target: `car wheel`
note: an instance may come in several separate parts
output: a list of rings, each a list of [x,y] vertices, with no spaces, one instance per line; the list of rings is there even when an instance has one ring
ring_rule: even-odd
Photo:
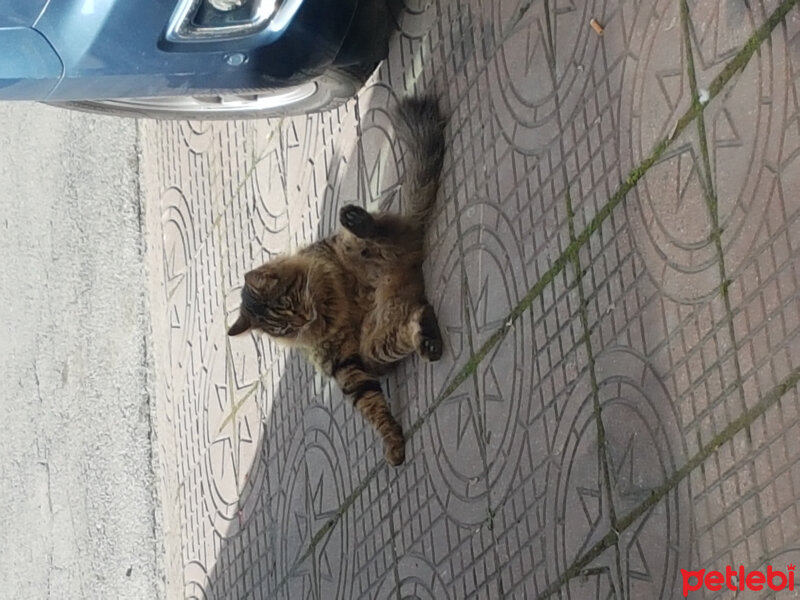
[[[353,97],[363,84],[368,74],[366,70],[347,67],[343,69],[332,69],[309,81],[280,88],[248,91],[210,93],[193,96],[176,96],[129,98],[89,101],[74,101],[50,103],[54,106],[109,115],[163,119],[242,119],[300,115],[332,109]]]

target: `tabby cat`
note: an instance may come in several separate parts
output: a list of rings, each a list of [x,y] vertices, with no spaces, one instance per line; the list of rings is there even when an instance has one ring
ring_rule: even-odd
[[[383,212],[371,213],[355,205],[345,205],[338,216],[342,227],[333,235],[291,255],[279,257],[245,274],[239,318],[227,333],[234,336],[253,328],[263,331],[276,340],[303,349],[320,370],[332,378],[383,438],[386,460],[393,465],[404,463],[405,441],[401,427],[393,417],[377,378],[402,358],[415,352],[431,362],[440,359],[444,347],[434,310],[426,299],[422,271],[425,228],[437,193],[444,152],[444,125],[435,98],[408,98],[401,101],[394,117],[399,137],[407,144],[408,169],[402,195],[410,206],[406,215]]]

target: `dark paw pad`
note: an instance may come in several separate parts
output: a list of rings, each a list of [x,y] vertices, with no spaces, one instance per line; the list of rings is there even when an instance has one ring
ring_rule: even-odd
[[[432,362],[440,359],[443,352],[443,343],[441,339],[423,338],[420,349],[420,355],[424,358]]]
[[[374,221],[371,214],[359,206],[351,205],[346,205],[340,209],[340,223],[355,235],[359,237],[365,237],[370,235],[374,228]]]
[[[432,307],[427,304],[419,320],[421,340],[419,352],[422,357],[430,361],[435,361],[441,358],[443,351],[443,343],[439,326]]]

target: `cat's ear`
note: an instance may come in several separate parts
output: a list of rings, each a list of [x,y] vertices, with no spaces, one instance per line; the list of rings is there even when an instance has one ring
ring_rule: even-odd
[[[228,331],[228,336],[235,336],[245,332],[251,327],[251,323],[248,317],[241,311],[236,322],[232,325]]]
[[[256,269],[246,273],[244,277],[246,285],[259,294],[264,297],[278,297],[287,292],[289,282],[286,277],[282,277],[278,274],[272,271],[266,271],[262,269]]]
[[[251,289],[260,291],[269,286],[270,280],[275,277],[270,273],[266,273],[260,270],[252,270],[244,274],[245,284],[251,288]]]
[[[261,269],[255,269],[246,273],[244,277],[245,283],[252,289],[262,294],[271,294],[276,285],[279,281],[279,276],[274,272]]]

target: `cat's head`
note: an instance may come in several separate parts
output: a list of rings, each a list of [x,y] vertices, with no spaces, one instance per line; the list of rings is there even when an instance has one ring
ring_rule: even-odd
[[[252,328],[261,330],[275,338],[295,338],[313,317],[308,310],[305,291],[307,279],[303,270],[289,261],[277,259],[245,274],[245,283],[242,290],[242,300],[239,317],[227,334],[232,336],[241,334]]]

